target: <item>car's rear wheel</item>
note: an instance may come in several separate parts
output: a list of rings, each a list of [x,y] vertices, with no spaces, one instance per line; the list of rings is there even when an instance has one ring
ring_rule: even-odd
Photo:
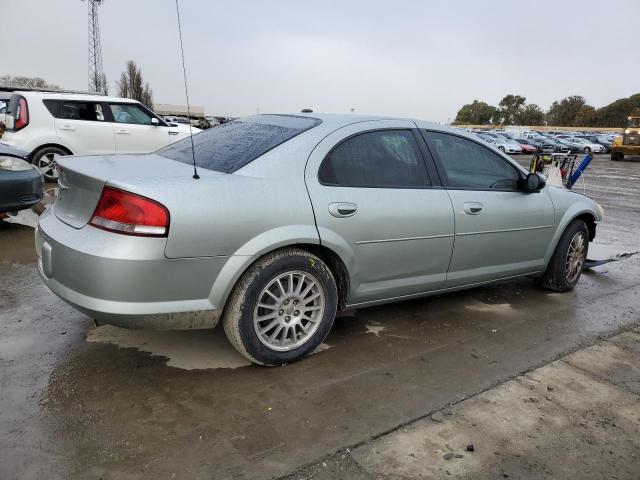
[[[59,158],[68,154],[68,152],[58,147],[51,146],[49,147],[45,147],[35,151],[32,155],[31,161],[43,174],[46,181],[54,182],[58,180],[58,172],[56,168]]]
[[[293,248],[286,248],[271,253],[260,259],[245,272],[233,289],[224,311],[222,320],[225,332],[232,345],[243,355],[253,362],[263,365],[280,365],[299,360],[315,350],[329,333],[335,317],[338,301],[336,282],[330,269],[320,258],[304,250]]]
[[[561,237],[547,268],[543,275],[538,280],[538,284],[547,289],[558,292],[563,292],[573,289],[577,283],[580,277],[588,254],[589,232],[586,224],[583,220],[577,219],[572,222],[568,226]]]
[[[616,151],[612,151],[611,154],[611,160],[614,161],[620,161],[624,159],[624,154],[623,154],[620,152]]]

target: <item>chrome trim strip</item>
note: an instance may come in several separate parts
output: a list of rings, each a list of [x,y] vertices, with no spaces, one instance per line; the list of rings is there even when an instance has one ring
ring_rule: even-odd
[[[456,236],[463,236],[483,234],[500,233],[511,232],[531,230],[540,229],[553,228],[553,225],[548,225],[544,226],[526,227],[512,229],[496,230],[486,231],[472,232],[456,233]]]
[[[390,239],[368,240],[355,242],[357,245],[364,244],[381,243],[396,242],[418,240],[433,239],[442,238],[446,238],[453,237],[453,234],[444,234],[442,235],[424,236],[416,237],[398,238]]]

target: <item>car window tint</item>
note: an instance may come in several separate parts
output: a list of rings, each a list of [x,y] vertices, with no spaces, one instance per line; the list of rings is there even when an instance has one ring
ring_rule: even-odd
[[[426,168],[416,141],[411,131],[403,130],[389,130],[367,132],[348,139],[334,148],[324,160],[319,171],[319,179],[321,183],[328,185],[359,187],[377,187],[414,188],[429,185]]]
[[[430,147],[439,160],[444,172],[446,187],[485,190],[493,189],[500,190],[518,190],[520,186],[520,176],[515,167],[511,165],[497,154],[477,143],[459,136],[442,133],[430,132],[425,132]]]
[[[85,102],[49,101],[45,100],[44,103],[47,108],[56,118],[70,120],[97,121],[104,121],[105,119],[102,111],[102,107],[100,104],[92,102]]]
[[[213,127],[193,136],[193,141],[196,163],[200,167],[225,173],[233,173],[270,150],[300,134],[320,124],[321,120],[316,118],[287,115],[257,115],[239,120],[229,122]],[[165,157],[188,164],[193,163],[191,138],[185,138],[156,152]]]
[[[152,117],[137,105],[133,104],[110,104],[110,106],[115,123],[121,123],[145,125],[150,125]]]

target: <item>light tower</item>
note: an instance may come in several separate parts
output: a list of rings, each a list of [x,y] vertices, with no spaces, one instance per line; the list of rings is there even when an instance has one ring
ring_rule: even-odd
[[[98,7],[101,6],[104,0],[86,0],[88,5],[88,40],[89,44],[88,51],[88,64],[89,68],[88,79],[88,88],[91,93],[107,94],[106,78],[103,71],[102,58],[102,52],[100,38]]]

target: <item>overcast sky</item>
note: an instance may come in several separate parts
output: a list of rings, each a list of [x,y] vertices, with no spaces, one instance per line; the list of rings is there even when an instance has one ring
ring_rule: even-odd
[[[308,106],[316,111],[374,113],[442,121],[453,118],[461,105],[479,99],[495,104],[507,93],[519,94],[547,109],[553,100],[577,93],[597,107],[640,91],[640,57],[637,50],[640,13],[640,0],[597,1],[593,0],[438,0],[303,0],[180,0],[186,62],[192,104],[204,106],[207,113],[239,116],[262,112],[292,112]],[[1,0],[0,10],[3,21],[0,74],[38,76],[69,89],[87,89],[87,5],[79,0]],[[104,67],[111,89],[129,59],[135,60],[152,86],[155,102],[185,104],[174,0],[106,0],[100,11]]]

